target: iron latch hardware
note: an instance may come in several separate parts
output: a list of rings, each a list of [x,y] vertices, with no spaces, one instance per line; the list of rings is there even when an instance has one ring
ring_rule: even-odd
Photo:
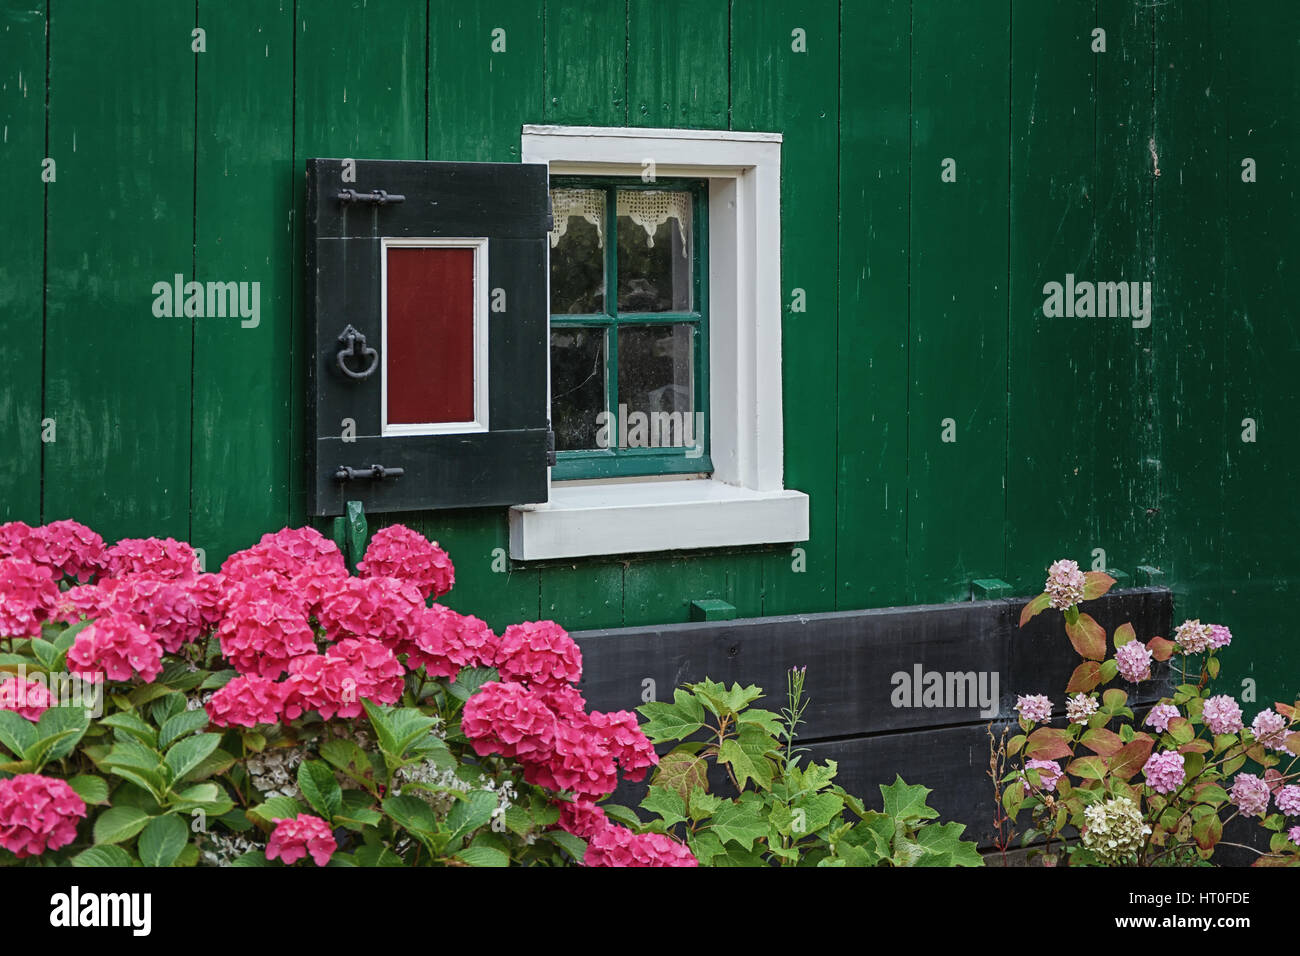
[[[391,194],[384,190],[378,189],[367,192],[361,192],[351,189],[341,189],[336,196],[340,202],[348,203],[353,202],[372,203],[381,206],[393,204],[405,202],[405,196],[401,194]]]
[[[337,341],[341,348],[336,356],[338,367],[347,377],[356,380],[362,380],[374,373],[378,363],[378,352],[367,346],[365,336],[349,324],[339,335]],[[366,363],[361,370],[355,371],[347,366],[346,361],[348,357],[360,359]]]
[[[382,480],[386,478],[392,478],[401,477],[404,473],[404,467],[386,467],[375,463],[367,468],[356,468],[340,465],[335,474],[336,480],[343,482],[359,479],[367,479]]]

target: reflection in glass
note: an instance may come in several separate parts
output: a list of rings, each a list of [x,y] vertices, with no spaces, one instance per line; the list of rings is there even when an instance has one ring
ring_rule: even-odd
[[[554,225],[551,235],[551,313],[556,315],[575,314],[598,314],[604,311],[604,263],[603,230],[605,195],[602,190],[555,189],[551,190]]]
[[[693,309],[692,256],[692,193],[658,190],[618,190],[617,197],[618,310],[622,313],[637,312],[689,312]]]
[[[625,327],[618,329],[618,397],[620,417],[626,420],[626,426],[620,423],[619,443],[621,447],[691,447],[703,431],[695,415],[693,371],[694,329],[688,324]]]
[[[598,415],[606,410],[605,329],[558,328],[551,331],[551,413],[557,451],[592,449],[597,448]]]

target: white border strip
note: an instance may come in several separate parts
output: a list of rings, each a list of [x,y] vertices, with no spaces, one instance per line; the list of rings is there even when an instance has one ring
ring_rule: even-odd
[[[488,341],[488,290],[487,269],[489,241],[486,237],[464,238],[411,238],[383,237],[381,241],[381,436],[416,436],[484,432],[488,430]],[[465,422],[411,423],[388,423],[388,300],[388,250],[395,247],[416,248],[465,248],[474,250],[474,295],[473,366],[474,420]]]

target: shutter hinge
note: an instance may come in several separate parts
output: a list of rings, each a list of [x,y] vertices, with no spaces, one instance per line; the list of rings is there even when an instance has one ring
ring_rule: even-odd
[[[547,438],[547,465],[553,467],[557,464],[556,443],[554,431],[548,419]]]
[[[359,192],[349,188],[340,190],[337,194],[338,201],[345,203],[355,202],[372,203],[381,206],[405,202],[405,196],[401,194],[391,194],[382,189],[376,189],[369,192]]]

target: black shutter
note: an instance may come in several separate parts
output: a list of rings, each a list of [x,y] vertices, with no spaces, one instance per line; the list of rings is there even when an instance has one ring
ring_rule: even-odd
[[[536,503],[547,500],[547,350],[546,251],[549,203],[545,165],[311,159],[307,164],[307,234],[306,321],[311,352],[308,365],[310,512],[316,515],[342,515],[347,500],[360,500],[368,512]],[[382,435],[381,242],[384,238],[487,240],[487,430],[451,434]],[[354,434],[345,432],[346,419],[355,422]]]

